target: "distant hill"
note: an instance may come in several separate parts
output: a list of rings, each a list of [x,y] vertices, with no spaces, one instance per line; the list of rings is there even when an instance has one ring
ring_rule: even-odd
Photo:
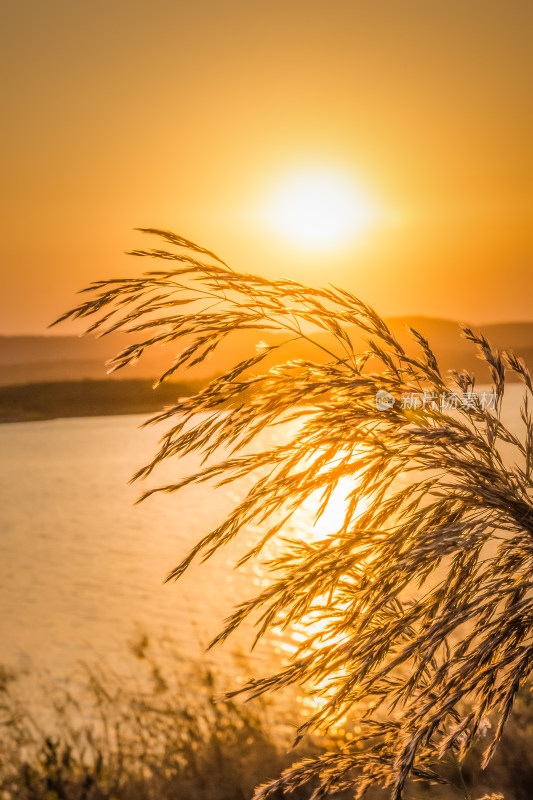
[[[90,379],[144,379],[156,377],[169,367],[180,350],[170,344],[147,351],[135,366],[126,368],[108,377],[105,362],[134,340],[123,334],[114,334],[103,338],[64,336],[0,336],[0,385]],[[462,338],[459,323],[454,320],[421,317],[397,317],[387,320],[392,330],[405,347],[412,350],[415,346],[408,333],[408,326],[412,326],[428,339],[438,358],[443,370],[456,369],[473,371],[480,381],[487,380],[487,373],[475,354],[474,348]],[[270,343],[283,342],[288,336],[270,332],[246,331],[234,333],[216,352],[211,360],[175,376],[177,380],[203,380],[221,372],[237,359],[243,359],[252,354],[260,340]],[[485,324],[481,329],[492,344],[501,349],[512,349],[528,363],[533,365],[533,322]],[[299,358],[327,358],[311,342],[291,342],[273,353],[263,366],[270,366],[278,361]],[[356,348],[365,349],[364,339],[358,330],[351,329],[349,333]],[[331,346],[331,337],[323,333],[314,335],[316,341]]]
[[[475,347],[463,337],[460,324],[458,322],[427,317],[400,317],[386,320],[401,343],[408,349],[413,349],[407,327],[411,326],[424,335],[437,356],[443,374],[450,370],[467,370],[475,375],[479,383],[489,381],[489,373],[484,363],[478,358]],[[479,326],[469,325],[474,332],[482,332],[491,344],[499,350],[513,350],[531,369],[533,365],[533,322],[506,322]],[[513,380],[515,376],[509,373],[509,379]]]
[[[100,338],[68,336],[0,336],[0,385],[71,380],[121,378],[152,378],[158,374],[170,358],[162,347],[155,357],[149,354],[133,369],[126,369],[113,376],[108,376],[106,362],[120,351],[128,342],[127,338],[118,335]]]

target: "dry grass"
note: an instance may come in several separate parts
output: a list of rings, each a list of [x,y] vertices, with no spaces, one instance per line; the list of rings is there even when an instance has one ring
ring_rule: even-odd
[[[289,742],[286,727],[265,701],[245,706],[221,695],[224,685],[207,664],[189,664],[168,647],[156,654],[147,637],[142,635],[134,645],[135,660],[128,681],[115,673],[108,663],[91,664],[59,682],[34,675],[25,676],[0,669],[0,797],[4,800],[197,800],[249,800],[257,783],[280,772],[290,761],[287,753]],[[321,750],[318,742],[307,753]],[[292,800],[303,800],[307,795],[300,793]]]
[[[408,354],[373,310],[343,289],[312,289],[288,280],[273,281],[233,271],[214,254],[169,232],[148,230],[178,250],[135,251],[135,255],[163,260],[169,268],[136,278],[94,282],[87,290],[88,299],[60,319],[99,316],[89,331],[135,331],[140,340],[113,359],[115,370],[137,359],[146,349],[168,341],[185,346],[161,380],[205,359],[235,330],[257,329],[287,332],[287,338],[313,339],[313,331],[326,331],[331,339],[317,343],[317,360],[284,361],[261,373],[261,363],[272,350],[268,346],[221,375],[191,398],[184,398],[153,419],[171,424],[153,460],[134,477],[146,477],[162,460],[198,450],[209,461],[201,471],[155,491],[173,492],[188,484],[212,481],[220,485],[252,473],[256,483],[219,528],[206,535],[168,576],[177,579],[197,555],[206,558],[253,523],[264,531],[247,557],[257,557],[268,539],[279,537],[278,557],[272,562],[270,587],[238,607],[216,641],[224,640],[247,616],[258,620],[260,638],[272,625],[314,622],[289,665],[277,674],[250,683],[245,690],[251,697],[292,684],[304,684],[322,698],[321,708],[300,727],[298,738],[311,731],[326,729],[348,715],[359,716],[360,739],[294,766],[255,793],[256,800],[277,796],[276,792],[319,780],[315,799],[351,786],[359,797],[368,786],[388,786],[394,800],[400,799],[407,780],[439,780],[438,765],[449,759],[463,759],[488,715],[496,712],[500,721],[484,754],[485,764],[491,759],[520,687],[527,681],[533,662],[531,571],[533,556],[533,509],[531,498],[533,427],[529,406],[532,390],[529,372],[513,354],[495,352],[482,335],[464,331],[489,367],[498,399],[494,411],[472,401],[457,409],[393,407],[384,411],[376,408],[375,393],[384,389],[397,398],[405,392],[443,394],[453,385],[461,396],[474,390],[474,378],[466,373],[443,376],[427,341],[413,330],[419,355]],[[282,539],[283,525],[303,502],[320,492],[322,512],[341,478],[351,481],[345,518],[338,530],[318,541]],[[521,435],[515,436],[501,421],[506,369],[524,382]],[[300,424],[291,441],[257,452],[240,452],[265,428],[293,418]],[[353,327],[366,334],[367,352],[355,352],[348,331]],[[369,370],[378,358],[382,369]]]

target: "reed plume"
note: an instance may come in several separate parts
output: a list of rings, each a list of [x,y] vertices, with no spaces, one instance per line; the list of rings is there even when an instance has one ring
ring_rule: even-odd
[[[126,331],[138,337],[112,360],[113,370],[134,362],[148,348],[169,342],[183,346],[161,381],[205,360],[235,331],[265,331],[285,334],[232,366],[191,397],[183,398],[148,422],[169,422],[155,458],[133,477],[144,478],[163,460],[198,451],[208,462],[183,480],[144,493],[175,492],[188,484],[210,482],[220,486],[252,474],[253,485],[223,523],[200,540],[168,576],[177,579],[196,557],[208,558],[248,526],[262,527],[256,543],[242,560],[258,557],[268,540],[278,538],[277,557],[269,562],[270,584],[256,596],[241,603],[214,642],[222,641],[248,617],[257,622],[259,639],[274,626],[308,625],[308,633],[288,664],[276,674],[250,681],[242,691],[252,697],[293,684],[306,685],[322,702],[298,730],[297,740],[310,731],[327,729],[349,715],[359,717],[360,736],[341,748],[295,765],[256,791],[255,800],[263,800],[315,780],[315,800],[351,786],[359,798],[369,786],[389,786],[391,799],[400,800],[407,780],[440,780],[439,765],[448,759],[464,759],[490,714],[500,719],[483,757],[486,764],[493,754],[520,687],[527,681],[533,664],[533,508],[531,497],[533,458],[532,383],[526,367],[515,355],[494,350],[484,336],[466,328],[464,333],[491,371],[494,407],[483,406],[474,390],[474,377],[467,373],[442,374],[432,348],[422,335],[412,330],[414,349],[405,349],[374,310],[342,288],[313,289],[290,280],[273,280],[233,270],[213,253],[168,231],[144,230],[163,239],[168,249],[135,250],[132,255],[166,261],[166,269],[146,272],[142,277],[97,281],[85,290],[89,298],[59,319],[97,317],[88,331]],[[304,501],[319,496],[319,517],[341,481],[350,485],[344,519],[338,529],[316,541],[284,536],[284,526]],[[501,412],[507,369],[524,383],[520,435],[503,424]],[[251,451],[259,433],[283,422],[294,423],[287,441]],[[284,360],[283,348],[295,339],[313,343],[317,358]],[[364,351],[354,345],[354,331],[366,337]],[[400,401],[407,396],[424,398],[418,406]],[[452,395],[459,401],[443,405],[438,399]],[[267,366],[276,348],[276,365]]]

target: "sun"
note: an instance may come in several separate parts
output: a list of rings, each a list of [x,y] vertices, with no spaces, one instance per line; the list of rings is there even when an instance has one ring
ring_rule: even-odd
[[[322,170],[312,170],[292,175],[274,191],[267,205],[267,217],[270,227],[298,246],[315,250],[341,247],[357,236],[375,220],[375,210],[371,201],[344,174]]]

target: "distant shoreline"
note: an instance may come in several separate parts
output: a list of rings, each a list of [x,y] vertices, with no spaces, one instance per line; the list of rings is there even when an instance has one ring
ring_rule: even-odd
[[[97,379],[88,378],[79,380],[38,382],[0,386],[0,424],[4,423],[45,421],[55,419],[145,414],[149,416],[179,403],[179,399],[192,396],[205,386],[207,381],[166,382],[153,389],[154,379]],[[476,388],[490,390],[489,381],[477,381]],[[507,378],[509,384],[518,384],[517,377],[510,373]]]
[[[180,397],[192,396],[200,389],[204,382],[165,382],[153,390],[154,379],[83,379],[67,381],[42,382],[0,386],[0,423],[40,421],[62,418],[156,413],[165,407],[176,404]]]

